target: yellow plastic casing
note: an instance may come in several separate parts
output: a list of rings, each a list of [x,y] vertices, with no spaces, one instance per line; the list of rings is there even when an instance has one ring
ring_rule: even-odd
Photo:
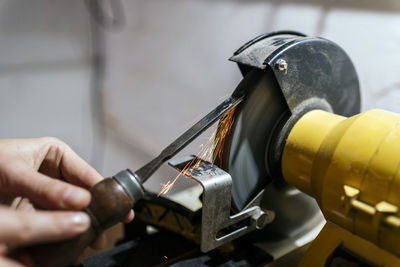
[[[400,204],[400,115],[382,110],[373,110],[348,118],[319,110],[314,110],[304,115],[296,124],[289,134],[282,156],[282,172],[286,181],[316,199],[326,219],[394,254],[400,256],[400,213],[398,208]]]

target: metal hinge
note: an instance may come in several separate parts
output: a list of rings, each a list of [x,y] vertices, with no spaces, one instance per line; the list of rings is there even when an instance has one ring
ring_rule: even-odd
[[[388,226],[394,227],[396,228],[400,227],[400,218],[395,215],[399,210],[398,206],[392,204],[386,201],[381,201],[374,206],[366,203],[362,201],[358,200],[360,194],[360,190],[354,187],[347,185],[342,186],[344,190],[344,194],[341,198],[343,204],[345,209],[345,214],[347,214],[353,210],[359,211],[366,214],[373,216],[373,225],[378,226],[382,223]]]

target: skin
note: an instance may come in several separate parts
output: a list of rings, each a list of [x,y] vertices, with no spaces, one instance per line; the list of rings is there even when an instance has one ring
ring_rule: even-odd
[[[29,139],[0,139],[0,266],[24,266],[20,263],[7,257],[7,250],[22,246],[67,239],[84,232],[90,225],[89,217],[85,213],[81,212],[90,202],[89,188],[103,179],[99,173],[82,159],[67,145],[58,139],[50,137]],[[100,248],[104,242],[104,237],[100,236],[91,247]],[[130,222],[134,216],[132,209],[125,218],[125,222]]]

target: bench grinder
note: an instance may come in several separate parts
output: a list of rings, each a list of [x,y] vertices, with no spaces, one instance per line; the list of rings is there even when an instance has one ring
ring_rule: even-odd
[[[92,190],[93,200],[87,210],[92,219],[92,228],[85,234],[73,240],[28,248],[36,251],[33,261],[40,266],[60,266],[69,264],[96,235],[122,219],[136,201],[149,194],[141,185],[161,164],[168,160],[171,166],[181,171],[193,160],[199,160],[200,164],[185,174],[200,184],[203,189],[199,223],[196,228],[191,221],[180,230],[184,236],[197,242],[203,252],[211,251],[238,238],[255,232],[258,239],[276,241],[307,233],[322,222],[321,210],[327,222],[300,262],[302,266],[333,266],[344,263],[363,265],[400,265],[400,214],[399,210],[400,176],[400,115],[381,110],[373,110],[360,114],[360,94],[357,74],[351,61],[345,52],[336,44],[323,38],[307,37],[299,33],[286,31],[267,34],[255,38],[236,51],[230,60],[237,63],[244,77],[231,96],[165,149],[158,157],[135,172],[123,171],[95,186]],[[180,150],[227,112],[233,112],[233,124],[225,135],[221,152],[216,156],[216,165],[191,156],[180,158],[173,158]],[[162,218],[144,213],[140,200],[135,209],[138,219],[147,217],[150,224],[173,230],[176,225],[161,224]],[[277,248],[283,242],[275,242]]]

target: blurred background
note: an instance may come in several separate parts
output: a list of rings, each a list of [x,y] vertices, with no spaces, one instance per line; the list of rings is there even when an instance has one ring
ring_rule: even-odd
[[[346,0],[328,1],[306,0],[201,0],[131,0],[70,1],[66,0],[0,0],[0,138],[13,138],[54,136],[63,140],[102,174],[108,176],[128,167],[134,170],[158,154],[161,149],[213,108],[232,92],[242,77],[236,65],[227,60],[237,48],[254,37],[266,32],[280,30],[296,30],[312,36],[325,37],[339,44],[352,58],[360,78],[363,110],[378,107],[400,112],[400,0]],[[146,186],[154,191],[160,191],[161,185],[176,174],[164,166]],[[198,153],[197,143],[182,153]],[[187,183],[183,178],[174,190],[185,187]],[[196,142],[207,140],[207,133]]]

